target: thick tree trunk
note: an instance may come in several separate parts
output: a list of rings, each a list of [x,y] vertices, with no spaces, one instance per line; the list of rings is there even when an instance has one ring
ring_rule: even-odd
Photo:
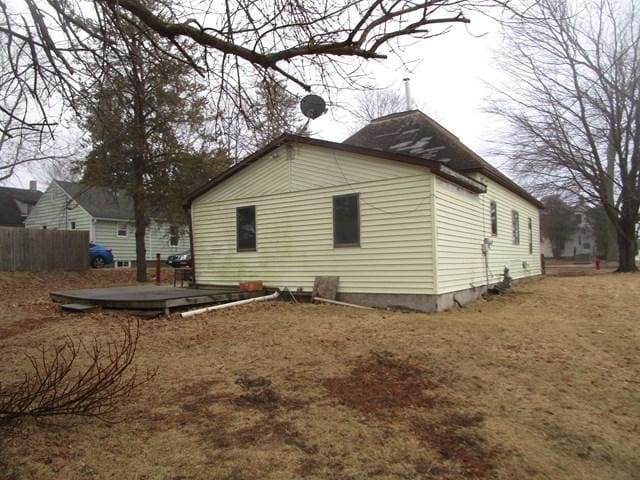
[[[619,265],[618,272],[637,272],[638,268],[635,261],[635,257],[637,248],[636,243],[636,219],[632,218],[621,218],[618,227],[618,237]]]
[[[145,239],[146,234],[147,222],[144,207],[139,200],[134,195],[135,226],[136,225],[135,239],[136,247],[136,280],[139,282],[147,282],[146,248]]]
[[[607,230],[607,236],[606,261],[614,261],[619,258],[618,240],[618,236],[616,227],[610,220],[606,222]]]

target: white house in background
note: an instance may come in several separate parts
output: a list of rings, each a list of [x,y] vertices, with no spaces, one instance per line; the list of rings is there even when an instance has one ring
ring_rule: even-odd
[[[469,301],[503,278],[505,266],[516,280],[541,274],[539,231],[539,211],[542,204],[460,142],[457,137],[420,111],[414,110],[378,118],[341,144],[285,134],[194,192],[188,199],[193,237],[195,280],[198,285],[232,285],[244,280],[262,280],[266,286],[311,292],[316,276],[339,276],[338,299],[380,307],[401,306],[427,311],[440,310]]]
[[[112,250],[116,267],[131,266],[136,257],[135,238],[135,227],[133,203],[130,197],[122,191],[114,191],[105,187],[90,187],[83,184],[54,180],[31,210],[24,223],[27,228],[66,230],[84,230],[90,232],[90,241],[103,245]],[[155,254],[160,253],[163,260],[169,255],[189,250],[189,238],[187,229],[152,221],[146,232],[147,261],[155,260]]]
[[[576,230],[565,243],[564,248],[561,253],[561,258],[590,257],[595,257],[597,251],[596,238],[592,228],[588,221],[585,212],[575,212],[576,220]],[[554,258],[551,242],[548,238],[542,236],[541,245],[541,253],[547,258]]]

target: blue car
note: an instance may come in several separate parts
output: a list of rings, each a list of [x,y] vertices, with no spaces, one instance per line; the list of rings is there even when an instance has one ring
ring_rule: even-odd
[[[107,265],[113,264],[113,259],[112,250],[105,247],[105,246],[97,244],[91,243],[90,242],[89,247],[90,263],[92,267],[97,268],[101,268]]]

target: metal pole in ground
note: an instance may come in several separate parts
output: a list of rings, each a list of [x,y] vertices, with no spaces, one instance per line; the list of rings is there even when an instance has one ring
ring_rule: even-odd
[[[161,283],[161,274],[160,253],[156,253],[156,285],[160,285]]]

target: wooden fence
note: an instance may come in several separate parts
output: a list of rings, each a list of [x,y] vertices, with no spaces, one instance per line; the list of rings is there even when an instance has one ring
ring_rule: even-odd
[[[29,271],[33,272],[50,271],[81,271],[89,268],[89,232],[83,231],[48,230],[14,227],[0,227],[0,271]]]

